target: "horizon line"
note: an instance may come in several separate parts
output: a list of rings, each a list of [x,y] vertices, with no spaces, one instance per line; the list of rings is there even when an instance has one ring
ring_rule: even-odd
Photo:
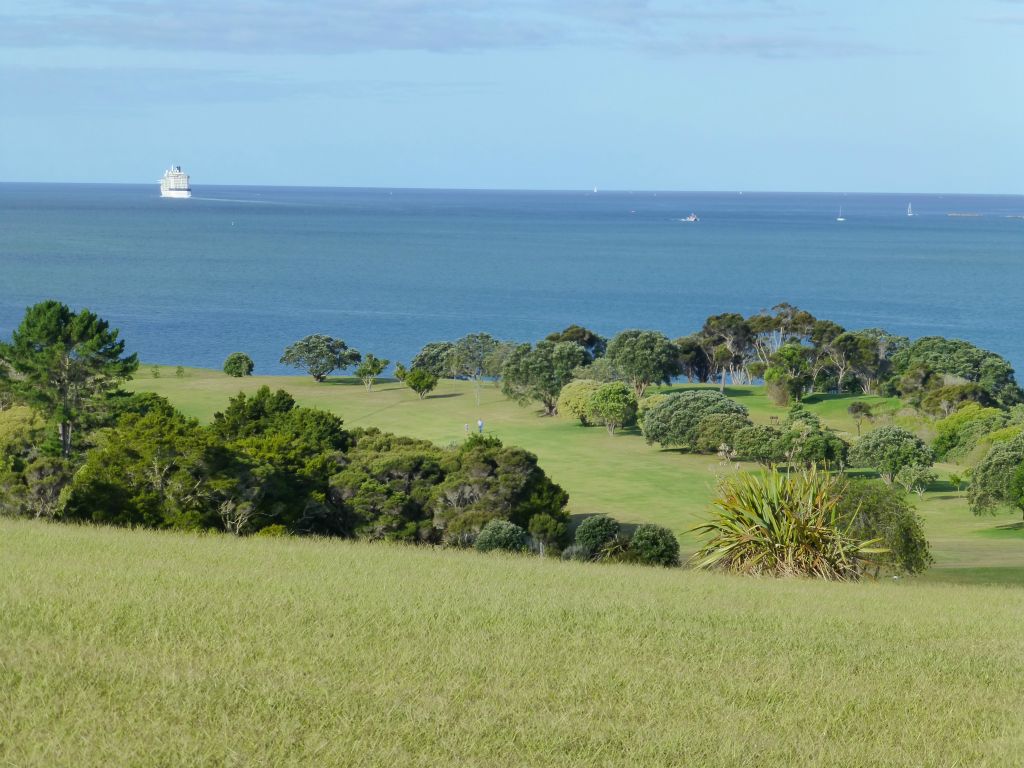
[[[1024,192],[994,192],[944,191],[935,192],[913,191],[855,191],[776,189],[646,189],[637,188],[629,189],[590,187],[540,188],[518,187],[401,186],[298,184],[255,184],[203,183],[198,187],[220,187],[266,189],[307,189],[448,192],[586,193],[590,195],[613,194],[749,194],[781,195],[792,194],[821,195],[879,195],[902,196],[908,195],[931,196],[960,195],[999,197],[1024,197]],[[92,182],[70,181],[8,180],[0,180],[0,185],[66,185],[89,186],[128,186],[147,187],[160,182],[118,182],[106,181]]]

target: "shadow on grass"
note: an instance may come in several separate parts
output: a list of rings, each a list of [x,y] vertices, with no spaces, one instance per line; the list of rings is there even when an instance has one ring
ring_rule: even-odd
[[[429,394],[423,399],[443,399],[459,397],[463,397],[465,393],[447,393],[445,394]]]
[[[353,377],[329,377],[318,384],[334,386],[355,386],[366,387],[361,380]],[[386,383],[381,381],[377,381],[376,384]]]

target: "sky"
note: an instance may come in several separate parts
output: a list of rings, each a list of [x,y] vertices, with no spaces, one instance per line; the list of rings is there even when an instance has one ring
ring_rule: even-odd
[[[16,0],[0,0],[0,181],[153,183],[169,164],[183,164],[194,184],[465,188],[1019,193],[1024,192],[1024,98],[1024,0],[718,0]]]

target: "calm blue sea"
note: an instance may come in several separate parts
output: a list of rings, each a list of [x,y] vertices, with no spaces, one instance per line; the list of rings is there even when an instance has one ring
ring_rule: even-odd
[[[108,317],[145,361],[218,367],[229,352],[245,351],[255,359],[258,373],[285,372],[277,360],[287,343],[312,332],[334,335],[363,351],[405,362],[426,342],[484,330],[504,339],[533,340],[575,321],[609,335],[628,327],[658,328],[675,337],[698,329],[706,315],[723,311],[753,312],[786,300],[851,328],[878,326],[909,336],[937,334],[968,339],[1024,365],[1024,218],[1024,197],[1012,196],[463,191],[195,186],[193,200],[161,200],[156,185],[77,185],[0,183],[0,336],[6,338],[28,305],[50,296]],[[701,218],[697,224],[678,221],[693,211]],[[978,217],[947,217],[948,212],[978,213]],[[840,206],[847,221],[835,222]],[[906,217],[909,202],[917,215]]]

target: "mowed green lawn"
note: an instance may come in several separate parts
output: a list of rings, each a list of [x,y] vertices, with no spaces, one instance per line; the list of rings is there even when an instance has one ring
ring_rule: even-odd
[[[1009,587],[892,582],[836,584],[797,580],[747,579],[682,570],[594,564],[335,540],[239,538],[0,520],[0,765],[20,766],[516,766],[850,766],[1019,766],[1024,749],[1024,658],[1020,652],[1024,591]]]
[[[570,507],[575,514],[607,513],[625,522],[656,522],[679,533],[685,550],[693,551],[696,541],[688,531],[704,517],[718,476],[737,471],[737,464],[723,465],[717,457],[688,455],[647,445],[640,435],[632,430],[610,437],[603,428],[585,428],[568,419],[540,417],[534,408],[523,408],[508,400],[491,384],[482,385],[478,407],[472,383],[444,379],[425,401],[396,381],[381,382],[368,393],[358,380],[334,377],[321,385],[303,376],[260,376],[237,379],[207,369],[187,369],[184,378],[175,377],[173,368],[161,367],[159,378],[152,378],[150,367],[144,367],[129,387],[163,394],[185,413],[206,422],[241,390],[251,392],[264,384],[291,392],[301,404],[319,407],[339,414],[348,426],[375,426],[384,430],[428,439],[443,445],[463,440],[467,423],[475,431],[478,417],[484,419],[486,432],[535,452],[547,473],[570,493]],[[936,567],[924,578],[976,582],[1000,581],[1024,584],[1024,530],[1010,527],[1019,519],[1009,513],[995,517],[976,518],[969,512],[965,497],[942,483],[918,502],[936,558]],[[855,437],[855,425],[845,409],[857,398],[872,402],[880,412],[896,408],[895,399],[816,396],[809,398],[806,406],[835,428]],[[729,387],[726,392],[745,405],[756,422],[785,419],[786,409],[772,405],[758,387]],[[943,481],[954,467],[938,467]]]

